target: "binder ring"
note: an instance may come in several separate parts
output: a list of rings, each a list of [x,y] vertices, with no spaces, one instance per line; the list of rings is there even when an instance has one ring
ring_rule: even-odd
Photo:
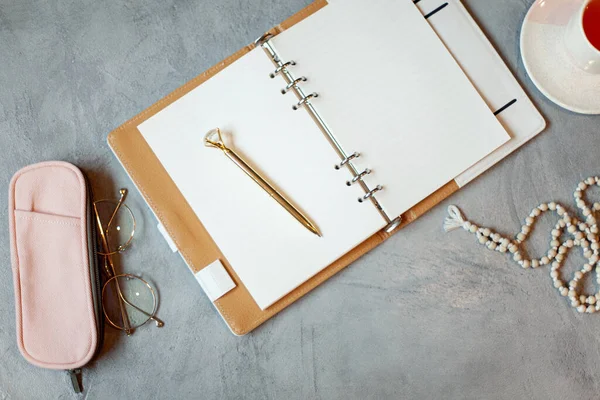
[[[374,196],[375,193],[382,190],[384,188],[380,185],[374,188],[374,189],[367,193],[362,197],[358,198],[358,202],[362,203],[363,202]]]
[[[335,169],[338,170],[340,169],[349,162],[356,158],[360,157],[360,153],[356,152],[354,152],[354,153],[349,156],[348,156],[342,160],[339,164],[335,165]]]
[[[292,110],[297,110],[303,105],[307,103],[307,101],[311,99],[312,98],[317,98],[318,96],[318,94],[316,93],[312,93],[302,98],[297,104],[292,107],[294,109]]]
[[[360,180],[366,175],[370,174],[371,172],[371,170],[367,168],[359,174],[355,176],[354,176],[352,180],[346,182],[347,186],[350,186]]]
[[[261,46],[263,45],[272,38],[275,36],[269,32],[267,32],[261,36],[257,39],[255,40],[254,44],[257,46]]]
[[[270,78],[274,78],[282,71],[287,68],[287,67],[296,65],[295,61],[291,60],[278,67],[271,73],[270,74]]]
[[[286,94],[291,88],[296,86],[298,83],[307,81],[307,78],[303,76],[301,77],[296,79],[291,82],[283,89],[281,91],[282,94]]]

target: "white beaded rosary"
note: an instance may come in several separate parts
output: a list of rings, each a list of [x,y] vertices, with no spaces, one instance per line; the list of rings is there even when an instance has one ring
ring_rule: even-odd
[[[593,211],[600,211],[600,203],[594,203],[591,209],[584,199],[584,194],[588,187],[594,185],[600,187],[600,177],[590,177],[579,183],[574,193],[575,202],[585,218],[585,223],[570,215],[562,205],[554,202],[544,203],[533,209],[514,240],[509,239],[487,228],[480,227],[465,219],[458,208],[452,205],[448,207],[449,217],[445,219],[444,228],[447,232],[461,228],[476,235],[480,243],[484,245],[489,249],[504,253],[508,252],[512,254],[512,258],[523,268],[537,268],[544,265],[551,264],[551,270],[550,274],[554,284],[562,296],[568,296],[571,301],[571,305],[581,312],[593,313],[600,310],[600,291],[594,295],[587,296],[580,293],[579,284],[585,275],[595,269],[597,282],[600,286],[600,273],[599,252],[600,246],[598,234],[599,230]],[[526,239],[536,218],[548,211],[556,212],[560,218],[551,233],[550,249],[539,259],[524,259],[521,249],[521,245]],[[572,279],[567,285],[560,279],[559,270],[563,264],[567,254],[575,246],[580,246],[587,261],[580,270],[575,272]],[[569,238],[561,244],[559,239],[565,228]]]

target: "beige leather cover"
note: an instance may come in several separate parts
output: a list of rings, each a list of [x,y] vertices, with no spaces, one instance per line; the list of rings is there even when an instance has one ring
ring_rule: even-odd
[[[382,231],[374,235],[264,311],[258,307],[245,287],[161,164],[137,128],[137,126],[195,88],[254,48],[253,44],[240,50],[195,78],[110,133],[108,137],[109,145],[157,217],[177,246],[181,254],[194,274],[215,260],[220,259],[237,286],[214,303],[233,333],[237,335],[246,334],[283,309],[381,243],[390,235]],[[458,185],[452,181],[421,202],[403,215],[403,222],[400,228],[413,221],[458,189]],[[326,0],[317,0],[273,29],[271,33],[277,34],[290,27],[327,5]]]

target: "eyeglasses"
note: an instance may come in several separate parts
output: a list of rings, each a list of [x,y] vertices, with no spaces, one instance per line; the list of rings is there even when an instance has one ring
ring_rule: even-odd
[[[132,211],[124,202],[127,195],[127,189],[120,189],[120,199],[116,201],[106,199],[95,201],[93,205],[102,251],[97,253],[103,257],[102,263],[107,279],[102,289],[102,300],[103,312],[108,323],[115,328],[123,331],[129,336],[139,327],[151,320],[155,322],[157,327],[162,327],[165,323],[156,317],[158,302],[157,292],[147,281],[135,275],[126,273],[117,274],[113,257],[129,248],[133,240],[136,227],[136,222]]]

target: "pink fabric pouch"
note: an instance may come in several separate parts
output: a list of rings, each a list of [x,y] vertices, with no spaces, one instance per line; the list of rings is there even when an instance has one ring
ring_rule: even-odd
[[[14,175],[9,188],[9,219],[12,265],[15,294],[17,343],[23,357],[30,363],[40,367],[68,371],[76,393],[81,391],[80,376],[81,368],[91,360],[101,347],[103,332],[103,321],[101,313],[100,284],[97,263],[95,225],[91,213],[91,203],[89,186],[83,174],[77,167],[65,162],[45,162],[23,168]]]

